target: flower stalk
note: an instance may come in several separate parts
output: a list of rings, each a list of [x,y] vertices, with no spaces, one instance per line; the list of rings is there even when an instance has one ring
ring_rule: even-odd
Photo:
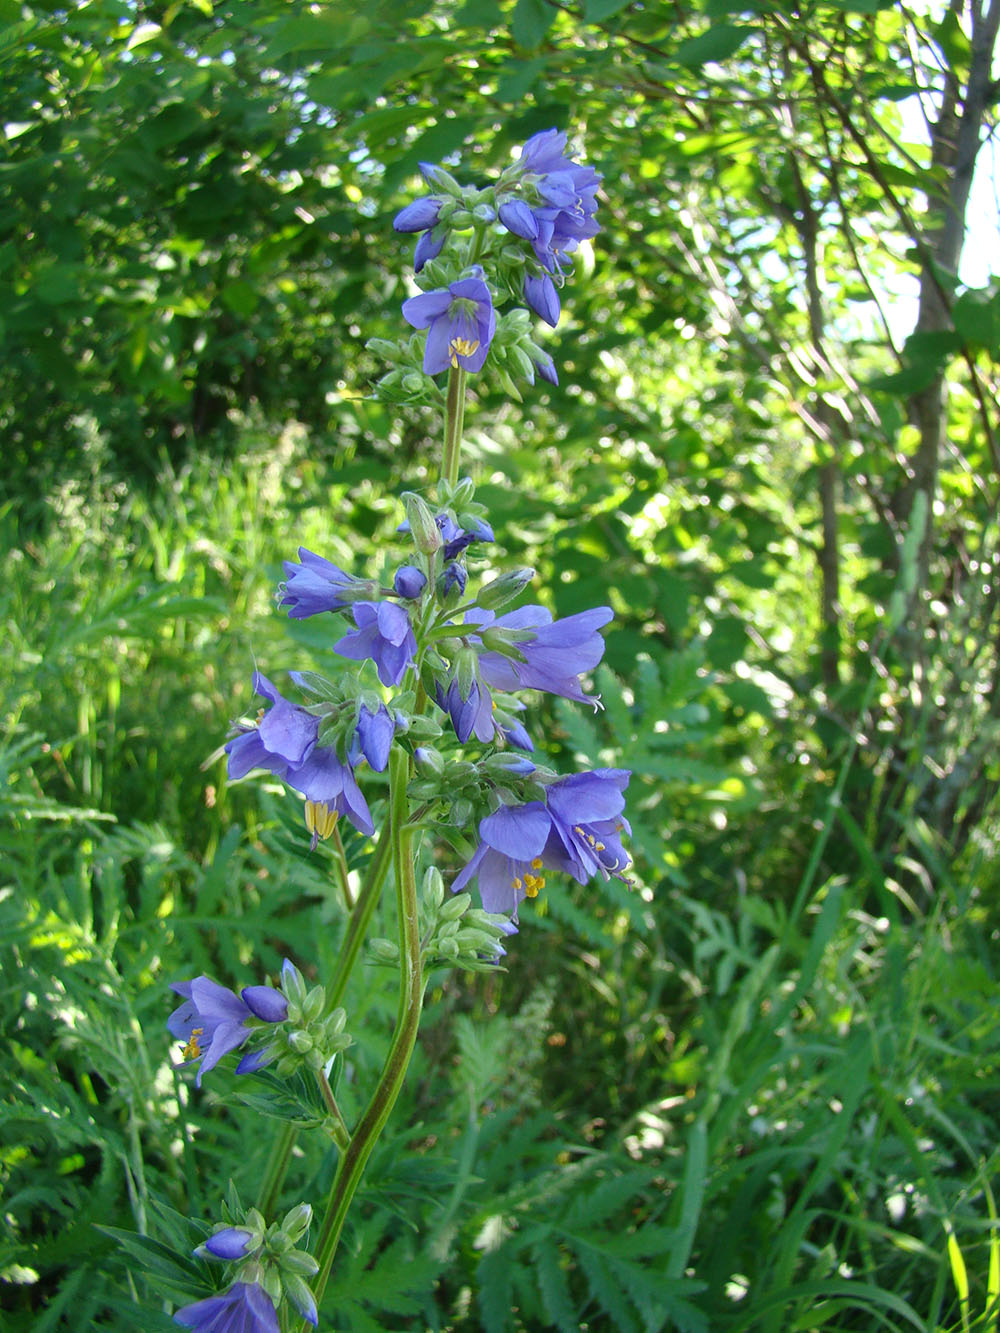
[[[415,831],[409,823],[409,804],[406,790],[411,760],[398,748],[390,756],[390,804],[388,829],[396,886],[400,959],[400,988],[396,1027],[381,1078],[340,1162],[316,1250],[319,1269],[314,1286],[317,1305],[321,1302],[346,1216],[369,1157],[399,1095],[416,1042],[422,1006],[423,982],[413,844]]]

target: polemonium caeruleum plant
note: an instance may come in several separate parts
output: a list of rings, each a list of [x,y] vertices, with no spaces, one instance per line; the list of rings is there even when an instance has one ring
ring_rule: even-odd
[[[436,494],[405,494],[398,563],[391,577],[358,577],[305,547],[286,562],[277,604],[293,619],[330,617],[331,674],[289,671],[288,696],[258,670],[251,681],[261,704],[255,716],[237,722],[225,747],[230,780],[263,770],[303,798],[305,837],[329,842],[349,924],[329,983],[308,988],[298,968],[286,961],[277,988],[256,981],[236,993],[203,976],[172,983],[183,1002],[167,1020],[183,1064],[197,1066],[196,1083],[237,1052],[236,1074],[314,1079],[326,1113],[318,1127],[340,1149],[336,1173],[311,1252],[304,1247],[313,1208],[302,1202],[279,1223],[268,1223],[283,1185],[297,1128],[280,1133],[255,1207],[246,1210],[231,1190],[215,1230],[195,1253],[227,1266],[222,1289],[176,1311],[175,1321],[194,1330],[273,1333],[297,1317],[314,1324],[348,1210],[370,1154],[399,1094],[416,1041],[428,966],[495,970],[524,922],[522,907],[546,888],[546,873],[587,880],[623,874],[629,861],[621,841],[628,771],[616,768],[560,776],[540,762],[526,713],[531,694],[546,693],[597,706],[583,679],[601,660],[611,608],[601,607],[559,620],[534,602],[505,610],[529,587],[534,571],[517,568],[475,587],[469,563],[495,536],[469,478],[459,473],[469,376],[490,376],[520,400],[519,383],[558,382],[554,360],[533,338],[532,314],[554,328],[561,315],[560,293],[579,242],[596,234],[597,173],[568,157],[566,135],[553,129],[533,136],[492,186],[464,186],[440,166],[421,167],[429,189],[395,217],[396,231],[418,234],[414,264],[417,293],[402,303],[402,317],[414,332],[397,341],[372,340],[390,367],[375,391],[387,403],[442,402],[444,419],[443,452]],[[399,967],[399,1014],[384,1068],[359,1121],[349,1126],[339,1109],[331,1083],[331,1067],[350,1042],[341,997],[366,940],[372,960]],[[359,892],[353,896],[338,826],[341,815],[371,842]],[[390,875],[397,901],[398,940],[366,939],[376,903]],[[363,791],[366,772],[388,772],[388,803],[377,819]],[[463,866],[429,835],[442,829],[450,846],[474,847]]]

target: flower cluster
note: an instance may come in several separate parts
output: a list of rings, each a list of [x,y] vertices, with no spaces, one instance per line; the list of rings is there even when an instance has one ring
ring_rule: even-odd
[[[186,1066],[197,1065],[196,1086],[229,1055],[240,1055],[234,1071],[271,1087],[251,1098],[298,1128],[320,1128],[339,1149],[337,1173],[315,1260],[300,1244],[310,1224],[311,1207],[301,1203],[276,1224],[241,1206],[232,1186],[220,1221],[194,1252],[198,1257],[231,1266],[218,1291],[175,1312],[175,1322],[200,1333],[279,1333],[297,1314],[314,1325],[346,1205],[398,1090],[416,1038],[426,968],[497,969],[526,899],[538,897],[549,871],[578,881],[623,876],[630,862],[622,843],[628,770],[608,767],[562,777],[526,756],[536,748],[523,719],[525,691],[601,706],[585,680],[602,661],[612,608],[600,606],[558,618],[540,603],[519,604],[535,573],[522,567],[479,582],[474,564],[495,535],[469,478],[458,478],[466,374],[488,370],[518,400],[516,380],[558,382],[554,361],[532,338],[532,314],[554,328],[561,317],[560,291],[572,252],[596,233],[597,172],[567,157],[567,136],[554,129],[535,134],[492,186],[463,186],[439,166],[420,167],[433,192],[411,202],[395,217],[395,230],[418,235],[414,263],[419,292],[402,303],[406,342],[373,341],[393,367],[376,389],[386,401],[426,402],[442,394],[433,377],[449,371],[445,445],[436,499],[404,493],[406,559],[358,577],[304,546],[286,563],[276,602],[293,622],[332,615],[329,649],[336,671],[290,671],[300,701],[287,697],[259,670],[252,675],[258,713],[235,722],[224,748],[231,781],[262,770],[301,795],[311,850],[333,837],[327,859],[340,882],[350,916],[330,993],[285,960],[278,985],[249,985],[237,993],[203,975],[171,984],[182,1001],[166,1021]],[[351,1043],[342,997],[390,864],[396,881],[399,940],[368,939],[368,961],[400,968],[400,1010],[391,1053],[368,1109],[352,1129],[337,1103],[338,1079],[356,1076],[338,1058]],[[478,843],[447,889],[439,868],[427,865],[418,895],[416,830],[439,824],[454,847],[469,847],[470,830],[478,828]],[[389,795],[376,849],[356,890],[352,861],[359,842],[341,843],[338,822],[343,814],[364,839],[374,837],[377,823],[362,787],[366,773],[377,816],[387,771]],[[259,1206],[267,1212],[280,1191],[291,1138],[277,1144]]]
[[[281,1223],[269,1225],[255,1208],[245,1212],[231,1201],[225,1210],[234,1219],[219,1226],[194,1252],[198,1257],[237,1265],[236,1279],[224,1293],[186,1306],[174,1313],[174,1322],[202,1333],[280,1333],[278,1309],[285,1298],[314,1327],[318,1320],[316,1302],[304,1278],[314,1276],[319,1267],[309,1253],[296,1247],[309,1228],[313,1209],[307,1204],[300,1204],[288,1212]]]
[[[435,192],[415,199],[396,215],[393,225],[398,232],[418,234],[413,270],[427,289],[403,302],[402,315],[414,329],[427,332],[420,364],[423,376],[434,376],[447,369],[482,371],[492,346],[496,368],[504,387],[513,389],[512,373],[533,384],[536,373],[554,385],[558,378],[552,358],[531,339],[529,329],[515,310],[500,323],[494,306],[499,295],[512,294],[548,325],[556,327],[561,313],[559,290],[570,254],[600,230],[595,217],[600,175],[566,156],[567,135],[552,128],[533,135],[493,187],[463,186],[441,167],[421,163],[421,173]],[[425,390],[419,377],[409,383],[402,364],[413,364],[404,350],[380,339],[378,349],[402,366],[380,385],[390,395],[408,388],[420,398]]]

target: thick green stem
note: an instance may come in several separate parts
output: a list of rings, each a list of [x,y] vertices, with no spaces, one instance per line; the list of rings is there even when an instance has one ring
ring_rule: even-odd
[[[344,994],[353,968],[362,945],[390,863],[392,847],[388,829],[383,829],[367,869],[366,875],[353,908],[346,932],[333,971],[333,980],[327,988],[327,1006],[330,1010],[339,1004]]]
[[[390,814],[389,825],[397,899],[400,952],[400,992],[396,1026],[381,1078],[340,1162],[317,1247],[316,1258],[320,1267],[312,1288],[320,1304],[347,1213],[369,1157],[398,1097],[416,1042],[422,1004],[423,984],[417,904],[417,890],[412,848],[414,829],[407,824],[409,811],[406,788],[409,775],[409,757],[398,747],[390,757]],[[303,1333],[310,1327],[303,1322]]]
[[[441,470],[441,481],[454,486],[458,481],[464,417],[466,372],[463,367],[453,366],[449,373],[448,389],[446,405],[444,447]]]
[[[390,862],[391,840],[386,829],[382,835],[371,858],[357,901],[353,905],[350,921],[333,972],[333,982],[328,988],[327,1007],[332,1010],[342,999],[362,944]],[[259,1193],[257,1207],[269,1221],[276,1207],[299,1131],[294,1125],[284,1125],[275,1140]],[[345,874],[344,887],[346,892],[347,882]]]

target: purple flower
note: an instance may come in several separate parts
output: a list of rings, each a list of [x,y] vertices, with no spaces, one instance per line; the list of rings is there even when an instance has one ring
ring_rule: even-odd
[[[202,1333],[280,1333],[278,1317],[273,1303],[263,1288],[255,1283],[236,1283],[223,1295],[209,1298],[184,1307],[173,1315],[174,1321]]]
[[[560,299],[556,288],[549,274],[545,274],[540,277],[526,277],[524,281],[524,297],[530,308],[543,320],[553,328],[557,325],[561,309]]]
[[[500,222],[512,233],[530,241],[538,261],[549,272],[560,271],[563,256],[573,251],[582,239],[596,235],[600,228],[594,219],[597,205],[596,194],[601,178],[593,169],[579,164],[565,156],[566,134],[552,129],[532,136],[523,147],[520,160],[522,187],[534,198],[531,206],[521,199],[506,200],[499,207]],[[542,319],[548,317],[539,310]]]
[[[370,811],[355,779],[351,765],[342,762],[332,748],[317,745],[319,718],[284,698],[267,678],[255,671],[253,681],[255,693],[272,701],[272,708],[262,712],[255,726],[244,729],[226,744],[229,778],[238,779],[257,767],[271,772],[318,806],[325,806],[330,814],[345,813],[360,831],[370,836],[374,831]],[[375,744],[364,738],[359,743],[367,758],[366,746]]]
[[[423,365],[425,374],[434,375],[450,367],[478,371],[484,364],[496,326],[496,317],[489,288],[484,280],[483,270],[477,266],[472,271],[474,275],[452,283],[447,287],[410,298],[402,304],[403,317],[416,329],[428,329]]]
[[[599,630],[614,617],[610,607],[601,607],[553,621],[551,613],[539,605],[529,605],[497,617],[490,612],[477,609],[467,613],[466,621],[485,629],[532,631],[531,639],[517,641],[516,646],[526,660],[521,662],[492,651],[480,651],[478,664],[482,679],[492,688],[507,692],[523,688],[537,689],[579,702],[593,702],[580,686],[579,675],[596,667],[603,656],[605,645]],[[472,635],[472,643],[480,643],[479,635]]]
[[[440,211],[444,200],[435,196],[424,196],[412,202],[396,215],[393,226],[396,231],[407,233],[421,233],[414,254],[414,270],[419,273],[426,262],[437,257],[444,245],[447,235],[447,225],[438,225]]]
[[[441,535],[443,543],[441,550],[443,560],[447,562],[452,560],[474,542],[495,542],[494,531],[490,524],[484,520],[472,517],[468,518],[469,528],[463,528],[446,512],[435,515],[435,523]],[[409,520],[405,520],[398,526],[397,531],[407,533],[411,531]]]
[[[385,685],[398,685],[409,666],[414,662],[417,644],[407,612],[404,608],[390,602],[357,602],[352,609],[358,629],[346,635],[333,645],[334,651],[354,660],[371,659],[375,661],[380,681]]]
[[[443,200],[434,196],[424,196],[415,200],[401,210],[394,219],[393,226],[397,232],[410,233],[425,231],[435,226],[438,220]]]
[[[394,576],[393,585],[394,591],[401,597],[410,600],[420,597],[427,583],[426,575],[417,566],[405,565],[397,569]]]
[[[244,1228],[234,1227],[223,1227],[213,1233],[195,1253],[200,1254],[203,1249],[212,1257],[227,1261],[232,1261],[245,1257],[254,1237],[252,1232]]]
[[[598,873],[605,879],[626,869],[629,859],[621,844],[621,831],[630,829],[621,812],[630,775],[628,770],[599,769],[555,781],[547,789],[545,802],[535,801],[519,806],[504,806],[480,822],[480,842],[474,855],[452,884],[453,893],[461,890],[476,877],[484,910],[510,916],[516,923],[520,901],[535,897],[545,886],[544,869],[567,873],[582,884]]]
[[[362,701],[358,709],[358,720],[349,756],[352,764],[356,764],[363,755],[374,770],[381,772],[387,768],[391,745],[395,732],[395,719],[381,702],[374,712]]]
[[[272,1023],[284,1022],[287,1017],[287,1001],[280,991],[267,986],[245,987],[239,996],[205,976],[199,976],[191,981],[171,983],[171,989],[184,998],[184,1002],[168,1018],[167,1027],[174,1037],[185,1042],[184,1063],[201,1060],[195,1084],[200,1087],[203,1074],[216,1066],[224,1056],[242,1046],[248,1038],[256,1019]],[[240,1060],[236,1073],[246,1073],[260,1067],[261,1061],[251,1054]]]
[[[290,606],[289,618],[301,619],[327,611],[342,611],[359,595],[370,595],[372,587],[370,582],[358,579],[346,573],[326,559],[300,546],[298,553],[300,564],[293,561],[282,562],[287,579],[279,587],[279,606]],[[345,599],[343,593],[348,589],[355,595]]]

